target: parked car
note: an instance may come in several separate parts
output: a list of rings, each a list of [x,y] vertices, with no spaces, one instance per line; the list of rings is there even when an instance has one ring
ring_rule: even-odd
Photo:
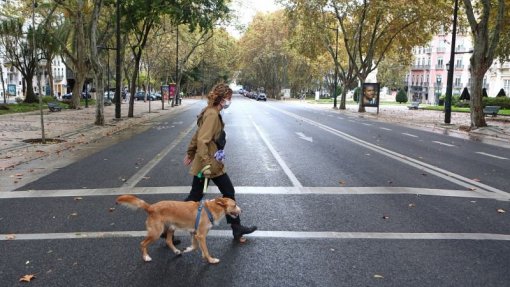
[[[71,100],[72,96],[72,93],[67,93],[69,94],[65,94],[60,97],[64,100]]]
[[[267,101],[267,99],[266,94],[262,93],[259,93],[256,98],[257,101],[262,101],[260,100]]]
[[[145,97],[145,92],[137,92],[135,95],[135,100],[139,101],[140,100],[145,100],[152,101],[156,100],[156,96],[153,94],[148,94],[146,98]]]

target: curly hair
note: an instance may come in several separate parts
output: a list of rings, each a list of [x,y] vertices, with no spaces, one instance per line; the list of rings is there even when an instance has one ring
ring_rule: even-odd
[[[208,106],[210,107],[219,105],[223,99],[228,99],[232,97],[233,92],[226,83],[220,83],[216,85],[212,89],[207,96],[208,102]]]

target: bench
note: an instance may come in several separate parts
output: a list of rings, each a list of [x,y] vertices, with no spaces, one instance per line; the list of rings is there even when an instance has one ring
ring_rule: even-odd
[[[492,115],[494,118],[497,115],[501,107],[499,106],[487,106],[483,108],[484,117],[486,115]]]
[[[411,103],[408,107],[410,110],[413,109],[417,110],[419,108],[420,102],[411,102]]]
[[[50,111],[51,112],[57,112],[62,110],[62,109],[58,103],[54,102],[50,102],[47,104]]]

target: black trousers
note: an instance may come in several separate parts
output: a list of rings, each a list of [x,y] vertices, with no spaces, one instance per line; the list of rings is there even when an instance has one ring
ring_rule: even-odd
[[[226,173],[219,176],[211,179],[218,188],[224,197],[229,198],[235,201],[235,190],[233,185],[228,175]],[[194,201],[198,202],[204,197],[203,191],[205,180],[204,178],[199,178],[195,175],[193,178],[191,190],[185,201]],[[231,216],[226,215],[226,219],[228,224],[240,224],[240,217],[235,218],[229,217]]]

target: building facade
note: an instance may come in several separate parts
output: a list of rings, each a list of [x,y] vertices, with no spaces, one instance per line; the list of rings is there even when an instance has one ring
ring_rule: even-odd
[[[414,63],[406,77],[405,81],[408,88],[408,97],[410,101],[417,101],[429,104],[438,104],[440,97],[446,94],[447,76],[448,71],[447,69],[450,64],[451,40],[451,34],[439,33],[425,46],[421,47],[416,47],[413,49]],[[473,44],[470,34],[466,33],[458,33],[456,38],[455,57],[453,68],[454,69],[452,93],[455,96],[461,94],[464,88],[470,89],[470,58],[472,54]],[[510,62],[500,63],[497,59],[486,74],[484,80],[484,88],[486,88],[489,96],[494,97],[503,88],[507,94],[510,92]]]

